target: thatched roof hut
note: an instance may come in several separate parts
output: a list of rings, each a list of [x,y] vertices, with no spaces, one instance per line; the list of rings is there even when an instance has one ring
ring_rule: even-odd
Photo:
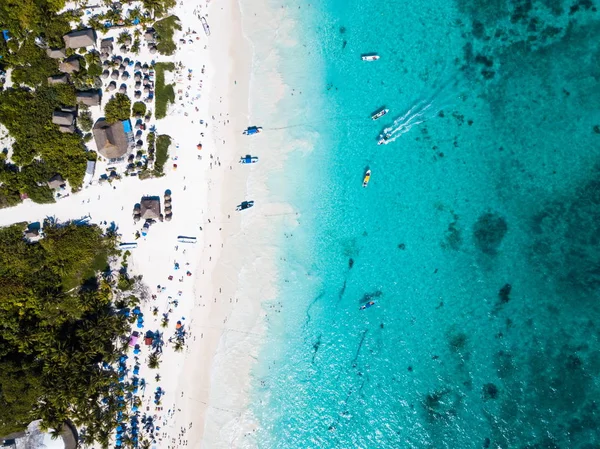
[[[150,219],[159,219],[161,214],[160,205],[160,201],[159,197],[143,197],[140,202],[140,217],[145,220]]]

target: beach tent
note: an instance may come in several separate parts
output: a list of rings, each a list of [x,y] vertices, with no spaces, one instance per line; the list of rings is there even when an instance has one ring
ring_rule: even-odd
[[[196,237],[186,236],[178,236],[177,239],[178,242],[183,243],[196,243],[197,239]]]
[[[138,335],[133,335],[138,333],[136,332],[133,333],[135,334],[132,334],[129,340],[129,346],[133,346],[132,347],[136,345],[138,339]]]

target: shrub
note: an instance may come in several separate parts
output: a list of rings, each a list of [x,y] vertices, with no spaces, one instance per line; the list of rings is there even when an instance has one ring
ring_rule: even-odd
[[[159,135],[156,139],[156,158],[154,166],[155,173],[158,175],[162,175],[164,170],[164,166],[168,159],[168,149],[171,143],[171,138],[167,135]]]
[[[144,102],[138,102],[140,101],[133,103],[132,110],[132,116],[137,116],[135,115],[139,114],[143,116],[146,112],[146,106]]]
[[[158,52],[164,55],[172,55],[177,48],[174,39],[174,34],[176,30],[181,30],[178,17],[173,15],[154,23],[153,28],[155,29],[157,38],[157,43],[156,47]]]
[[[131,109],[131,101],[126,94],[117,93],[114,97],[110,99],[106,105],[104,110],[105,118],[108,123],[114,123],[122,120],[126,120],[130,117]]]
[[[77,122],[79,127],[82,131],[89,132],[92,128],[93,124],[93,120],[91,112],[88,110],[82,110],[79,115],[78,122]]]
[[[156,106],[155,115],[156,119],[161,119],[165,117],[167,112],[168,103],[174,104],[175,100],[175,92],[173,84],[165,84],[165,71],[172,71],[176,68],[173,63],[157,63],[155,67],[156,75],[155,97]]]

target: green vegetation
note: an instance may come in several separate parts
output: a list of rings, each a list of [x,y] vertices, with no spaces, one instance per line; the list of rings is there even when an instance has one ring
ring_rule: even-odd
[[[120,33],[117,39],[117,44],[121,45],[126,43],[127,40],[131,41],[131,36],[129,32],[128,31],[124,31]]]
[[[135,54],[139,54],[139,53],[141,46],[141,42],[139,38],[136,38],[133,43],[131,48],[130,51]]]
[[[15,205],[21,201],[21,194],[26,194],[35,202],[53,202],[53,193],[45,184],[49,177],[60,173],[76,191],[81,186],[85,171],[85,157],[84,146],[80,135],[59,132],[57,126],[52,124],[52,112],[61,107],[75,105],[75,88],[69,84],[48,86],[47,78],[58,73],[58,62],[48,57],[45,50],[36,45],[36,38],[51,48],[64,48],[63,35],[71,30],[70,22],[78,19],[82,13],[73,11],[57,14],[65,5],[65,0],[0,1],[0,23],[3,29],[8,30],[9,40],[0,39],[0,60],[3,69],[12,69],[11,79],[16,87],[0,92],[0,123],[6,126],[15,141],[10,164],[4,156],[0,161],[0,208]],[[82,71],[73,75],[75,87],[88,87],[96,84],[98,68],[93,56],[86,56],[87,64],[82,59]],[[20,89],[19,84],[35,88],[30,90]]]
[[[126,120],[130,117],[131,111],[131,101],[126,94],[117,93],[113,98],[111,98],[105,106],[104,113],[105,111],[105,118],[108,123],[114,123],[121,120]]]
[[[171,143],[171,137],[167,135],[159,135],[156,139],[156,159],[154,164],[154,168],[155,174],[161,176],[164,172],[164,166],[168,159],[168,149]]]
[[[156,119],[160,119],[166,117],[168,103],[174,104],[175,100],[175,95],[174,84],[165,84],[165,71],[174,71],[175,67],[173,63],[157,63],[155,66],[156,79],[155,92],[156,109],[155,114]]]
[[[174,41],[174,32],[181,29],[178,17],[173,15],[159,21],[155,22],[153,26],[156,32],[157,39],[157,43],[156,47],[158,52],[164,55],[172,55],[175,51],[177,47]]]
[[[83,131],[88,132],[92,129],[93,124],[93,120],[91,112],[87,108],[82,105],[80,108],[80,111],[77,123],[79,128]]]
[[[176,0],[142,0],[143,7],[147,10],[152,12],[153,17],[159,17],[167,13],[168,9],[173,8],[176,4]]]
[[[74,189],[78,189],[83,181],[86,165],[86,157],[81,137],[77,134],[61,133],[52,122],[52,112],[63,105],[75,105],[75,95],[73,87],[68,85],[57,85],[52,87],[40,86],[34,91],[8,89],[0,93],[0,123],[4,124],[15,141],[13,145],[12,162],[0,161],[0,207],[11,206],[20,203],[20,193],[27,193],[32,200],[39,202],[52,202],[52,197],[46,187],[37,187],[56,174],[61,174]],[[42,157],[39,161],[33,158]]]
[[[145,103],[143,102],[138,101],[133,104],[132,109],[132,116],[137,116],[135,115],[139,114],[143,116],[146,112],[147,109]]]
[[[79,427],[85,427],[85,444],[95,440],[107,447],[109,435],[116,425],[119,408],[116,398],[122,393],[115,371],[102,369],[102,363],[115,363],[119,351],[114,342],[129,331],[129,325],[124,315],[117,313],[112,303],[112,289],[109,283],[96,275],[99,270],[107,271],[107,258],[114,250],[114,237],[104,236],[99,227],[74,225],[56,226],[47,223],[44,227],[45,237],[34,244],[22,239],[23,224],[0,229],[0,277],[3,287],[0,291],[0,435],[21,430],[32,420],[41,418],[47,427],[58,428],[69,418]],[[130,306],[129,299],[120,301],[122,307]]]

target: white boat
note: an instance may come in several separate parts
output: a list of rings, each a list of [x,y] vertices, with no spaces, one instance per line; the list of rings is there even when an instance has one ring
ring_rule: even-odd
[[[378,145],[383,145],[389,143],[390,134],[385,134],[385,135],[381,135],[379,136]]]
[[[205,17],[201,17],[201,19],[200,19],[206,35],[209,36],[210,36],[210,28]]]
[[[362,55],[361,58],[364,61],[375,61],[380,59],[380,56],[376,54],[364,54],[366,55]]]
[[[389,112],[389,109],[383,108],[371,116],[372,120],[377,120],[385,115]]]

